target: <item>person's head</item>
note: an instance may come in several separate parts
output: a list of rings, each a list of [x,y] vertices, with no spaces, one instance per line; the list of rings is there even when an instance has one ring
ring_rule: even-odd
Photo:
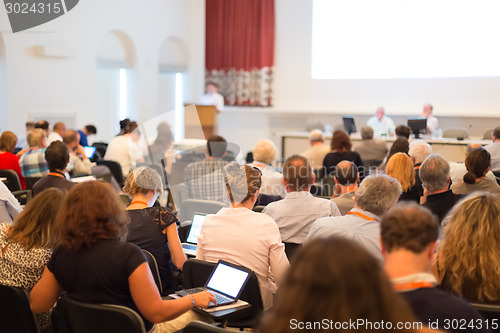
[[[399,152],[403,153],[408,154],[409,150],[409,143],[407,139],[399,137],[393,143],[390,148],[388,153],[388,157],[390,157],[396,153],[400,153]]]
[[[396,204],[401,194],[401,186],[397,180],[389,176],[382,174],[375,174],[367,177],[361,182],[355,197],[355,205],[360,208],[376,215],[381,216],[390,208]]]
[[[130,197],[133,197],[138,194],[149,195],[159,195],[163,189],[163,185],[162,180],[158,172],[153,169],[149,167],[138,167],[129,173],[125,181],[125,185],[122,191]]]
[[[335,179],[337,183],[343,186],[350,186],[356,184],[359,180],[359,175],[357,166],[351,161],[343,160],[337,164],[336,169]]]
[[[41,129],[37,128],[36,128],[30,132],[27,136],[27,141],[30,148],[42,148],[46,146],[46,139],[47,137],[45,131]]]
[[[409,145],[409,149],[408,153],[414,164],[419,164],[423,162],[432,152],[432,148],[431,147],[428,143],[423,140],[413,140]]]
[[[48,167],[51,172],[58,171],[64,171],[69,161],[69,150],[67,146],[63,142],[56,140],[49,145],[45,151],[45,159],[47,163]]]
[[[404,125],[398,125],[395,129],[395,133],[398,138],[401,137],[408,139],[409,139],[411,133],[411,129],[408,126]]]
[[[25,124],[26,131],[27,133],[31,131],[35,128],[35,123],[32,121],[27,121]]]
[[[14,153],[15,148],[17,143],[17,137],[13,132],[9,131],[3,131],[0,137],[0,151],[11,152],[9,153]]]
[[[53,131],[57,133],[63,137],[66,131],[66,125],[62,122],[58,122],[54,124]]]
[[[465,160],[465,164],[467,172],[463,177],[463,182],[470,184],[474,184],[478,178],[483,178],[490,169],[491,160],[491,156],[489,152],[482,148],[477,148],[470,153]]]
[[[64,136],[63,137],[63,142],[67,145],[69,149],[73,149],[75,147],[79,144],[79,136],[77,131],[71,130],[67,130]]]
[[[50,131],[50,126],[48,122],[44,120],[41,120],[36,123],[35,124],[34,128],[37,129],[41,129],[45,132],[46,136],[48,136]]]
[[[131,122],[129,118],[124,118],[126,119],[120,120],[119,124],[120,128],[120,134],[124,134],[126,133],[126,129],[130,122]]]
[[[154,144],[160,144],[166,149],[168,149],[173,142],[174,141],[174,137],[169,123],[165,121],[158,123],[157,130],[157,136],[154,142]]]
[[[276,154],[276,148],[273,142],[269,140],[263,139],[259,140],[258,140],[252,151],[253,155],[254,161],[261,162],[268,164],[270,164],[275,160]]]
[[[396,179],[400,184],[403,192],[408,191],[415,183],[415,172],[413,164],[410,158],[406,154],[402,153],[396,153],[388,160],[385,171],[387,175],[392,177]]]
[[[318,129],[313,129],[309,134],[309,138],[310,144],[319,143],[323,143],[325,140],[322,131]]]
[[[466,146],[465,156],[467,157],[473,150],[483,147],[482,146],[482,145],[478,143],[471,143]]]
[[[59,236],[58,228],[56,222],[56,216],[65,196],[65,191],[58,188],[48,188],[37,195],[28,203],[20,214],[14,220],[10,231],[8,235],[8,240],[22,244],[26,250],[33,248],[40,248],[53,249],[58,244]]]
[[[120,199],[115,191],[110,184],[99,181],[88,181],[77,184],[71,188],[62,204],[62,206],[57,217],[57,222],[60,230],[61,240],[61,245],[68,250],[78,250],[92,247],[95,242],[103,238],[124,240],[127,234],[127,226],[130,220]]]
[[[315,179],[315,175],[311,166],[309,162],[305,157],[298,155],[292,155],[284,162],[283,167],[283,180],[286,188],[290,191],[309,191],[310,187],[313,183]]]
[[[335,130],[333,133],[331,141],[331,150],[334,151],[340,152],[345,151],[350,151],[352,146],[351,141],[348,135],[345,131],[341,130]]]
[[[427,190],[430,194],[442,191],[448,190],[450,181],[450,166],[447,160],[438,154],[430,154],[424,161],[421,165],[419,172],[419,176],[421,180],[423,185]]]
[[[375,114],[378,120],[382,120],[383,116],[384,118],[385,112],[385,111],[383,107],[378,107],[375,113]]]
[[[84,133],[88,136],[97,134],[97,128],[93,125],[86,125],[83,130]]]
[[[434,251],[439,232],[439,223],[437,218],[431,211],[412,202],[405,202],[398,204],[387,212],[382,218],[380,226],[381,230],[381,242],[384,253],[392,253],[393,251],[404,250],[410,251],[416,254],[421,254],[427,250],[428,259],[430,264]]]
[[[225,156],[227,148],[227,141],[221,136],[217,135],[213,135],[207,139],[207,152],[208,156],[217,158],[221,158]]]
[[[425,104],[423,107],[423,113],[422,113],[424,117],[428,117],[432,115],[433,110],[433,106],[430,104]]]
[[[477,299],[481,302],[486,301],[495,301],[500,299],[500,285],[497,280],[500,275],[500,243],[497,238],[500,233],[499,217],[500,213],[500,199],[499,195],[483,192],[475,192],[454,206],[443,222],[443,237],[438,248],[438,257],[445,269],[451,291],[465,298]]]
[[[374,132],[372,127],[368,126],[365,126],[361,128],[361,139],[364,140],[369,140],[373,139]]]
[[[241,204],[246,204],[250,202],[254,202],[257,198],[258,192],[262,184],[261,175],[261,171],[257,168],[246,165],[240,165],[234,162],[227,166],[224,177],[229,198],[229,202],[234,206]]]
[[[218,87],[216,83],[208,81],[206,85],[206,89],[207,93],[212,94],[213,94],[217,93],[218,89]]]
[[[492,138],[493,142],[497,142],[495,141],[500,140],[500,127],[496,127],[493,131],[492,134]]]
[[[334,324],[355,321],[361,318],[371,322],[392,322],[395,328],[396,322],[403,322],[414,321],[413,316],[406,302],[394,290],[387,276],[377,260],[363,248],[355,242],[339,237],[318,238],[311,242],[306,243],[295,255],[292,261],[291,266],[279,287],[273,309],[268,312],[262,321],[260,331],[264,333],[290,333],[296,331],[304,332],[307,330],[294,328],[294,323],[321,322],[326,318]],[[350,330],[336,326],[326,330],[328,332]],[[310,331],[322,331],[318,327]]]
[[[125,134],[129,134],[131,133],[138,128],[138,123],[134,121],[129,121],[125,128]]]

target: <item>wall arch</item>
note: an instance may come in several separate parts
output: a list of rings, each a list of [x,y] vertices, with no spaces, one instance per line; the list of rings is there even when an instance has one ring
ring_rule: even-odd
[[[160,48],[159,61],[159,72],[186,72],[188,68],[188,61],[187,63],[188,55],[187,48],[184,42],[179,38],[173,36],[166,39],[162,44]]]

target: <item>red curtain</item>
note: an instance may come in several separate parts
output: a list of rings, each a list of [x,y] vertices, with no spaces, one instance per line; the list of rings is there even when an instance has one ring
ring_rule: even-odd
[[[275,28],[274,7],[274,0],[206,0],[206,81],[212,81],[218,84],[220,93],[224,96],[226,105],[257,105],[268,106],[272,105],[272,92],[271,88],[273,76]]]

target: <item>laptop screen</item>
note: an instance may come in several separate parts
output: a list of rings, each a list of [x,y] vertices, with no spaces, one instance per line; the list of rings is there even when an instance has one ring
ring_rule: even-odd
[[[96,147],[90,146],[85,146],[83,147],[85,155],[90,159],[91,158],[94,156],[96,149]]]
[[[219,262],[206,286],[208,288],[235,298],[239,295],[240,291],[244,285],[250,273],[239,269],[235,267],[230,266],[223,263]]]
[[[190,230],[188,236],[186,240],[189,243],[194,244],[198,244],[198,237],[201,231],[201,228],[205,219],[206,215],[204,214],[195,213],[193,217],[193,218]]]

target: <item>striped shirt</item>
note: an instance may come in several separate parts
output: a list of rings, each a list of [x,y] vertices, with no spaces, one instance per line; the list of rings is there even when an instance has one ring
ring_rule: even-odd
[[[184,171],[184,176],[186,184],[188,199],[210,200],[224,202],[224,194],[226,190],[222,168],[223,168],[229,163],[220,158],[206,158],[206,159],[189,164]]]
[[[22,174],[25,177],[41,177],[46,176],[49,172],[48,166],[44,156],[45,148],[41,149],[31,149],[21,156],[19,162]]]

